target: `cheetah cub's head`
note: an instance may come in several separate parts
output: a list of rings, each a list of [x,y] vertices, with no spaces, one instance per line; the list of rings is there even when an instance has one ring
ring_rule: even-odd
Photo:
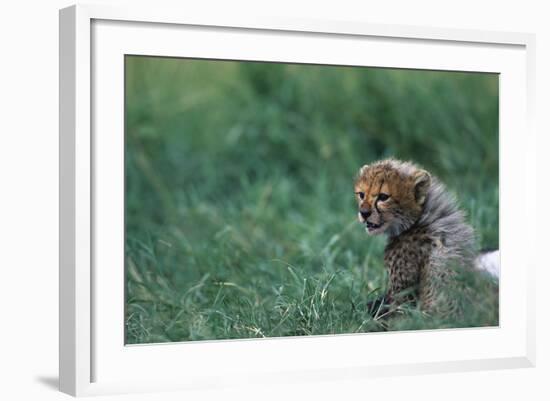
[[[431,178],[429,173],[410,162],[404,162],[393,159],[387,159],[363,166],[356,177],[354,188],[356,198],[358,205],[358,220],[363,223],[368,234],[375,235],[385,233],[391,236],[397,236],[417,221],[421,214],[428,190],[431,184]]]

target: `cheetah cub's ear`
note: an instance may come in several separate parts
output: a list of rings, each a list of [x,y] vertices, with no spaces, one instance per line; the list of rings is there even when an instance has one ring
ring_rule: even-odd
[[[414,193],[415,199],[419,205],[423,205],[429,188],[431,183],[431,176],[427,171],[423,170],[416,171],[413,176],[414,178]]]

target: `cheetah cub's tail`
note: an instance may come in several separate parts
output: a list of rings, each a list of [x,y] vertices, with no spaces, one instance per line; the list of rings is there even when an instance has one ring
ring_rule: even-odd
[[[494,278],[498,280],[500,277],[500,254],[499,250],[493,250],[491,251],[483,251],[479,254],[475,260],[475,267],[479,270],[483,271],[489,274]]]

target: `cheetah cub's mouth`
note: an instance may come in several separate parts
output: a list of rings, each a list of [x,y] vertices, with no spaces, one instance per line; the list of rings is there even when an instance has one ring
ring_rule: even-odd
[[[368,234],[377,234],[382,232],[383,231],[382,226],[384,225],[382,222],[378,224],[370,223],[372,222],[364,221],[365,229],[366,230]]]

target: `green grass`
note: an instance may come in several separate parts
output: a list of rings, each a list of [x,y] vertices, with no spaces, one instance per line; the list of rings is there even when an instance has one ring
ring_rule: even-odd
[[[127,343],[308,335],[378,331],[498,325],[498,289],[484,277],[463,275],[455,289],[464,307],[464,315],[446,319],[426,315],[412,307],[405,307],[387,319],[373,318],[367,311],[366,302],[384,291],[387,278],[382,261],[384,238],[368,237],[356,219],[352,180],[360,165],[388,156],[413,160],[437,175],[459,199],[478,235],[480,248],[498,248],[498,75],[484,74],[167,59],[131,56],[126,58],[126,150],[125,159],[126,271],[126,321]]]

